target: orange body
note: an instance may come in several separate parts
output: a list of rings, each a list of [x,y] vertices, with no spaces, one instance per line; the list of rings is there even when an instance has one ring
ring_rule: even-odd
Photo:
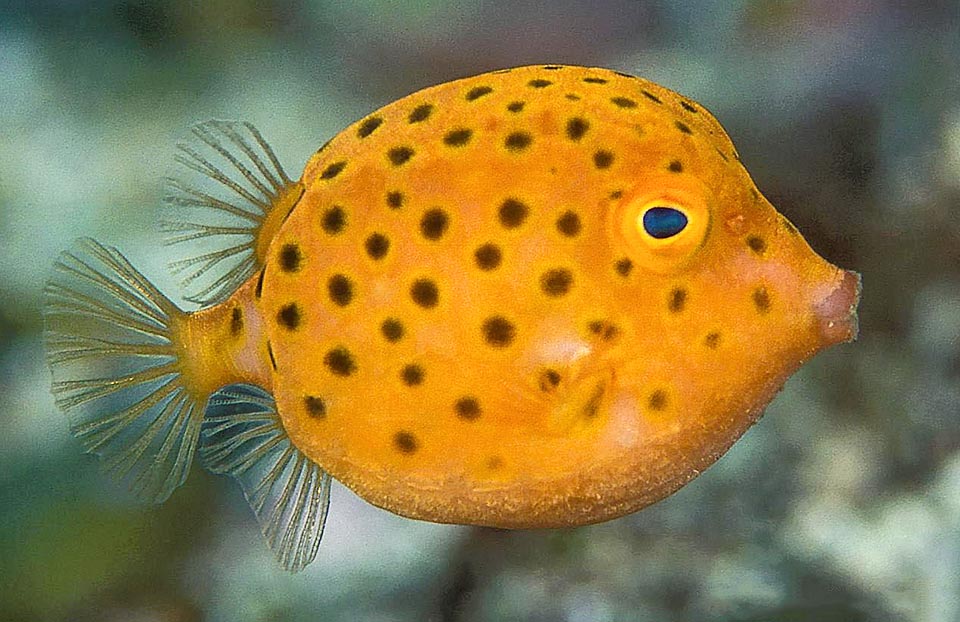
[[[297,448],[368,501],[402,515],[426,520],[514,527],[577,525],[617,517],[659,500],[715,462],[756,419],[789,375],[821,348],[853,337],[858,278],[823,261],[758,192],[720,125],[699,105],[653,83],[602,69],[546,66],[495,72],[426,89],[380,109],[338,135],[307,162],[297,203],[268,225],[277,232],[257,248],[266,266],[225,303],[189,317],[200,359],[220,361],[225,372],[211,376],[260,384],[274,395],[283,426]],[[641,219],[649,205],[674,205],[690,221],[682,235],[667,241],[644,235]]]

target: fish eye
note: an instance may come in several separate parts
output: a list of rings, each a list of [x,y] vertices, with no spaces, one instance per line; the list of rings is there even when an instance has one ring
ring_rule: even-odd
[[[656,239],[666,239],[675,236],[685,229],[689,221],[685,213],[673,207],[655,206],[648,209],[643,213],[642,220],[643,227],[647,234]]]

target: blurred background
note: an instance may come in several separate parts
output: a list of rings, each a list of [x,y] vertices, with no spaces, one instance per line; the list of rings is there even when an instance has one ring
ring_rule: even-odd
[[[372,0],[338,2],[0,0],[0,458],[0,620],[110,621],[571,621],[960,621],[960,4],[955,0],[709,0],[694,2],[612,0],[483,2]],[[247,119],[258,125],[294,177],[315,149],[348,123],[413,90],[465,75],[529,62],[600,65],[648,77],[705,104],[724,124],[761,189],[828,260],[863,273],[860,340],[819,355],[790,380],[760,423],[699,479],[652,508],[605,524],[572,530],[512,532],[407,521],[373,508],[339,485],[334,491],[327,531],[316,562],[298,576],[278,570],[236,485],[198,469],[164,506],[141,506],[83,453],[53,404],[40,346],[42,285],[55,255],[81,234],[118,246],[170,295],[179,292],[164,266],[172,257],[158,233],[162,176],[172,172],[173,147],[193,123],[214,117]]]

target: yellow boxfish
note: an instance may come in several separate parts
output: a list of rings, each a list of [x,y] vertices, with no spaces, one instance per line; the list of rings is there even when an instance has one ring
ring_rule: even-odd
[[[196,452],[207,469],[237,478],[282,566],[299,570],[317,555],[333,477],[376,506],[419,520],[514,528],[576,526],[623,516],[669,495],[718,459],[757,418],[790,374],[819,350],[855,338],[860,276],[825,262],[757,190],[722,127],[703,106],[649,81],[606,69],[548,65],[501,70],[424,89],[375,111],[344,130],[310,157],[299,180],[290,179],[260,133],[248,123],[212,121],[194,127],[194,142],[179,146],[178,158],[189,177],[170,181],[170,241],[200,248],[175,264],[198,311],[180,310],[112,248],[86,239],[61,255],[45,291],[45,340],[57,403],[70,417],[75,436],[146,497],[160,502],[184,481]]]

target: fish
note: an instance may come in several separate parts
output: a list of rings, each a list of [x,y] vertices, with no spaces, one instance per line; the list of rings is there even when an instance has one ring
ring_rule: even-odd
[[[301,570],[317,556],[334,478],[375,506],[418,520],[508,528],[554,528],[591,524],[629,514],[668,496],[716,461],[759,417],[790,375],[824,348],[856,339],[860,276],[818,257],[799,232],[757,189],[726,132],[705,106],[653,82],[614,70],[566,65],[538,65],[499,70],[426,88],[376,110],[344,129],[310,156],[299,179],[290,179],[262,134],[249,122],[201,122],[176,152],[182,174],[170,179],[164,230],[181,256],[171,267],[183,280],[186,311],[161,292],[116,249],[85,238],[60,255],[44,291],[44,340],[56,400],[83,446],[145,499],[162,502],[184,481],[196,455],[208,470],[237,479],[269,545],[284,569]]]

